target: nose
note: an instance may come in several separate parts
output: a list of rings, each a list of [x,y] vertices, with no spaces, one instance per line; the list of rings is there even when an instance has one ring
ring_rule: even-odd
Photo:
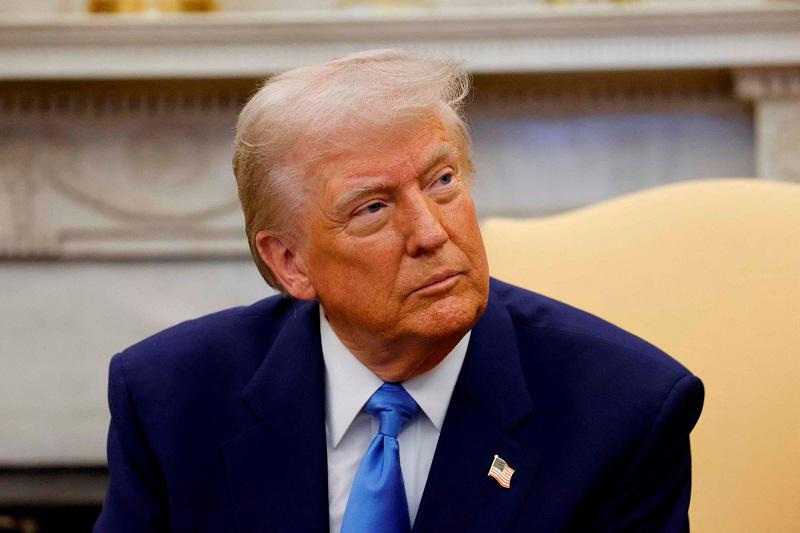
[[[441,222],[442,214],[438,204],[422,192],[411,196],[407,201],[406,232],[406,251],[408,255],[414,257],[434,252],[441,247],[449,240],[449,236]]]

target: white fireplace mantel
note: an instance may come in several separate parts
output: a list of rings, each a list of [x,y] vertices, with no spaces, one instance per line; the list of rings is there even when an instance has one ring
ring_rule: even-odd
[[[480,6],[448,6],[386,10],[246,11],[185,15],[95,15],[84,13],[0,15],[0,80],[256,77],[359,50],[380,47],[398,47],[463,59],[474,73],[694,68],[740,68],[800,64],[800,2],[788,0],[746,0],[730,2],[674,0],[616,4],[604,3],[556,6],[543,4]]]

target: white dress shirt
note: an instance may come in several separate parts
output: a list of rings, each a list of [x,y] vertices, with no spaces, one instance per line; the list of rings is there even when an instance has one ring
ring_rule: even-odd
[[[379,429],[379,421],[363,411],[362,406],[384,382],[358,361],[334,333],[320,306],[320,328],[322,349],[325,365],[327,458],[330,532],[339,533],[351,487],[361,459]],[[469,331],[447,356],[433,369],[401,384],[421,408],[420,413],[407,424],[398,436],[401,466],[411,522],[413,526],[451,396],[466,353],[470,335]]]

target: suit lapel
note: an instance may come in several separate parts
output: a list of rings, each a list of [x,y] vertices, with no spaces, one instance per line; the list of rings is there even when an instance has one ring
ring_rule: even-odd
[[[527,449],[514,438],[514,432],[524,425],[532,409],[532,403],[523,378],[512,321],[506,310],[491,292],[487,310],[473,329],[467,354],[449,406],[414,527],[415,532],[440,531],[506,531],[511,529],[532,487],[540,458],[535,451]],[[486,474],[496,453],[515,469],[509,489],[504,488]]]
[[[223,453],[231,498],[235,511],[235,519],[240,531],[328,531],[327,467],[324,416],[324,367],[320,344],[317,304],[312,302],[294,303],[295,310],[282,328],[265,359],[243,392],[242,399],[258,419],[257,424],[224,444]]]

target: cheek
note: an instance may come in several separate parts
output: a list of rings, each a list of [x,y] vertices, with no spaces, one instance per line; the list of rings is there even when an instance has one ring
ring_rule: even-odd
[[[396,279],[397,269],[403,254],[398,254],[395,239],[386,235],[377,235],[368,239],[360,238],[351,238],[340,234],[330,241],[316,244],[313,252],[309,256],[309,270],[313,281],[321,287],[326,287],[327,291],[339,294],[356,292],[368,289],[371,293],[390,292],[392,282]]]
[[[445,218],[447,225],[447,229],[452,239],[465,253],[470,252],[481,256],[485,255],[481,233],[474,206],[469,196],[465,196],[463,200],[455,203],[450,210],[449,214]]]

